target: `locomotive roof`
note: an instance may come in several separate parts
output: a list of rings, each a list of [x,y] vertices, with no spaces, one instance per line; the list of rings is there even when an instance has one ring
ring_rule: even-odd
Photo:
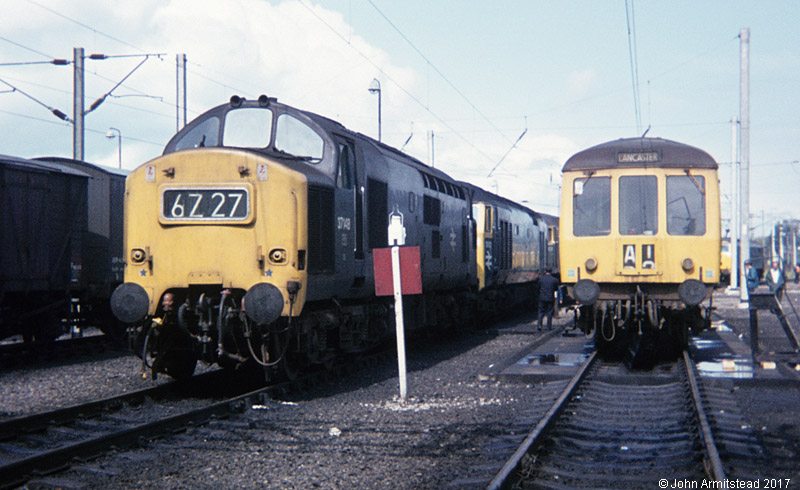
[[[455,180],[447,174],[440,170],[428,165],[414,157],[403,152],[396,148],[386,144],[362,133],[356,132],[349,129],[340,123],[327,117],[311,112],[294,108],[295,107],[283,105],[284,107],[288,107],[296,110],[306,115],[310,118],[326,131],[330,133],[337,132],[368,141],[374,145],[381,154],[401,160],[405,163],[410,164],[428,173],[455,183]]]
[[[561,219],[557,216],[543,213],[538,213],[541,218],[546,222],[548,226],[558,226]]]
[[[528,207],[504,197],[500,196],[468,182],[460,181],[459,184],[468,189],[470,195],[473,202],[487,202],[495,205],[502,204],[526,213],[536,217],[540,216],[540,213]]]
[[[637,167],[680,168],[699,168],[718,169],[717,163],[707,152],[695,147],[674,141],[658,138],[637,137],[620,139],[604,143],[587,149],[577,153],[568,159],[561,171],[592,170],[614,168]]]
[[[274,107],[281,111],[304,116],[312,121],[328,134],[336,133],[365,142],[370,142],[382,155],[400,160],[404,163],[415,167],[424,172],[434,175],[454,184],[456,180],[440,170],[430,166],[411,156],[395,148],[361,133],[356,132],[349,129],[339,122],[322,115],[295,107],[281,102],[276,98],[261,95],[258,99],[251,100],[236,96],[232,96],[230,102],[213,107],[196,118],[170,139],[162,153],[166,154],[175,151],[175,144],[185,132],[191,130],[198,120],[204,119],[208,115],[226,111],[231,107]]]

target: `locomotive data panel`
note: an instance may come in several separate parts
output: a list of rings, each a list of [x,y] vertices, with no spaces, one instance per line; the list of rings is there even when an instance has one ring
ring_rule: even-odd
[[[185,222],[204,223],[235,222],[240,223],[249,222],[251,218],[250,188],[241,186],[230,187],[220,186],[213,187],[166,187],[161,189],[161,210],[160,217],[162,221],[168,223]]]

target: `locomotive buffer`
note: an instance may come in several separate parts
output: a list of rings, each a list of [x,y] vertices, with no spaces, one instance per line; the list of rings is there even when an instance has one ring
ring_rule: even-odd
[[[403,224],[403,215],[397,209],[389,215],[390,223],[388,227],[388,235],[390,248],[383,248],[373,249],[373,259],[376,296],[394,296],[394,301],[399,379],[401,400],[405,402],[407,393],[405,344],[404,333],[403,304],[402,298],[403,294],[422,294],[420,263],[420,247],[404,247],[406,230]]]

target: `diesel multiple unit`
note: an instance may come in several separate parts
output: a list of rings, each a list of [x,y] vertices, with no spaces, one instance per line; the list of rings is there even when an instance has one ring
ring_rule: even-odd
[[[635,360],[640,353],[684,348],[690,327],[697,331],[708,325],[711,291],[720,280],[720,203],[717,164],[710,155],[700,149],[665,139],[643,137],[616,140],[587,149],[571,157],[563,166],[560,233],[560,254],[562,278],[580,305],[580,320],[587,333],[593,331],[598,350],[609,352],[629,352]]]

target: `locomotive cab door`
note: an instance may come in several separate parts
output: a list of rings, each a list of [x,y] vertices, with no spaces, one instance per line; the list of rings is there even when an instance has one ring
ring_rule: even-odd
[[[348,282],[345,287],[354,288],[359,288],[364,285],[365,278],[364,267],[363,234],[363,207],[361,185],[358,179],[359,174],[357,166],[358,162],[353,141],[337,136],[338,158],[336,176],[335,205],[335,247],[337,276]]]

